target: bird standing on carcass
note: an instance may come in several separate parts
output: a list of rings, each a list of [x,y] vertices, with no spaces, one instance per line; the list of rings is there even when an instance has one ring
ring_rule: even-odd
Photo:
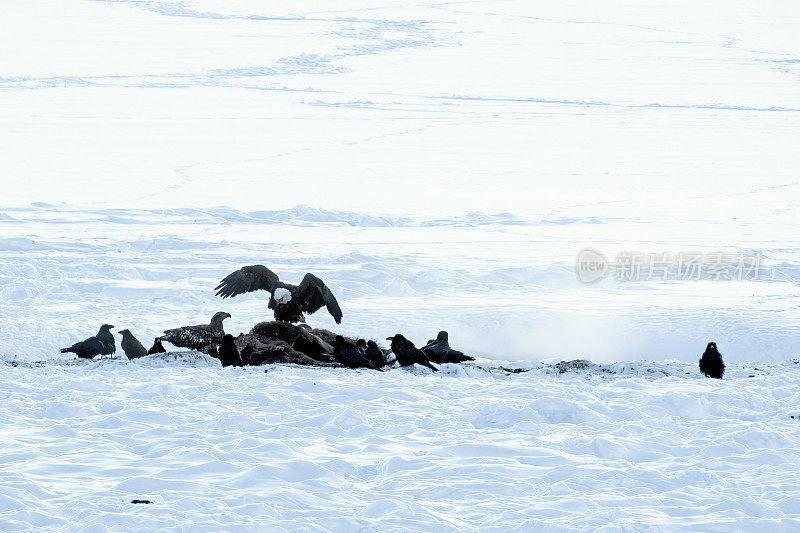
[[[218,346],[225,334],[223,326],[223,321],[232,316],[226,312],[218,312],[213,315],[210,324],[205,324],[176,328],[164,331],[164,335],[158,338],[161,340],[167,341],[177,347],[181,347],[199,351],[208,354],[215,354]]]
[[[336,299],[332,293],[322,280],[310,273],[306,274],[299,285],[294,285],[281,282],[276,274],[263,265],[253,265],[244,267],[226,276],[215,289],[216,295],[224,298],[231,297],[244,293],[260,290],[266,290],[271,294],[268,307],[274,310],[274,316],[275,320],[292,323],[305,322],[304,313],[312,314],[321,308],[325,306],[337,324],[341,323],[342,312]]]
[[[234,340],[233,336],[229,334],[225,334],[222,339],[219,347],[217,357],[220,361],[223,367],[230,366],[243,366],[242,358]]]

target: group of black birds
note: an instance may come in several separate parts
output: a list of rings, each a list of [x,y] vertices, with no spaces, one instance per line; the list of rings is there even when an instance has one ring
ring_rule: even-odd
[[[304,313],[312,314],[324,306],[339,325],[343,315],[336,298],[322,280],[308,272],[299,285],[288,284],[280,281],[277,275],[263,265],[254,265],[241,268],[222,279],[215,289],[216,295],[225,298],[263,289],[270,293],[268,308],[273,310],[275,323],[259,323],[249,334],[243,334],[236,338],[224,332],[223,321],[232,316],[225,312],[216,312],[209,323],[170,329],[155,339],[153,346],[148,350],[126,329],[121,330],[123,351],[129,360],[166,351],[161,342],[166,341],[177,347],[200,351],[218,358],[224,366],[239,366],[284,361],[308,361],[312,364],[326,364],[333,363],[350,368],[382,369],[392,362],[388,357],[391,352],[400,366],[421,365],[437,371],[435,364],[466,362],[475,359],[449,346],[448,332],[442,331],[422,348],[418,348],[400,333],[386,339],[391,341],[390,350],[383,349],[374,340],[352,339],[324,330],[314,330],[306,325],[294,326],[299,322],[305,323]],[[110,330],[115,327],[104,323],[96,335],[60,351],[74,353],[80,358],[92,358],[99,355],[112,355],[116,352],[115,339]],[[710,341],[699,362],[700,372],[709,377],[722,379],[725,366],[715,343]]]
[[[422,348],[418,348],[400,333],[386,339],[391,341],[391,350],[383,349],[373,340],[347,338],[325,330],[314,330],[304,324],[296,326],[298,322],[305,322],[305,314],[311,314],[325,306],[337,324],[341,323],[342,312],[335,297],[322,280],[310,273],[306,274],[298,286],[281,282],[276,274],[263,265],[245,266],[223,278],[216,288],[216,295],[225,298],[252,291],[265,290],[270,293],[268,307],[273,310],[275,323],[259,323],[249,334],[241,334],[237,339],[224,331],[223,321],[232,316],[225,312],[216,312],[208,323],[165,330],[163,335],[157,337],[149,350],[127,329],[119,331],[122,336],[121,346],[128,359],[136,359],[150,354],[167,352],[162,343],[166,341],[174,346],[198,351],[217,357],[224,366],[241,366],[281,360],[282,355],[298,360],[356,368],[382,369],[392,362],[389,357],[391,353],[400,366],[419,364],[438,372],[434,364],[466,362],[475,359],[449,346],[448,332],[442,331]],[[113,356],[116,351],[115,339],[110,330],[115,327],[104,323],[96,335],[60,351],[74,353],[80,358],[91,358],[101,355]]]

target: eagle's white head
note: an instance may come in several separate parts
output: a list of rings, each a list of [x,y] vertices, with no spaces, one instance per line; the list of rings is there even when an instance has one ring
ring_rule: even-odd
[[[291,301],[292,298],[291,293],[288,289],[284,288],[276,288],[273,294],[273,297],[277,304],[285,304]]]

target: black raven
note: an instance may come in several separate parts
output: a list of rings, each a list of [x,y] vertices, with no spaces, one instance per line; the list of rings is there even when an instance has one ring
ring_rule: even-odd
[[[725,369],[721,354],[718,350],[715,342],[710,342],[708,345],[699,362],[699,367],[702,373],[713,378],[722,379]]]
[[[159,353],[165,353],[166,351],[163,346],[160,338],[156,338],[152,347],[148,350],[147,354],[149,355]]]
[[[125,354],[130,360],[144,356],[148,353],[140,341],[137,340],[127,328],[119,332],[122,336],[121,346]]]
[[[462,352],[450,348],[447,331],[440,331],[437,335],[437,339],[429,341],[427,345],[420,349],[429,357],[432,362],[439,363],[457,363],[474,360],[474,358],[466,355]]]
[[[242,358],[236,345],[233,336],[229,334],[225,334],[221,340],[218,352],[217,357],[221,362],[223,367],[232,366],[243,366]]]
[[[400,366],[408,366],[416,363],[427,367],[435,371],[439,370],[432,365],[425,353],[420,350],[410,341],[400,334],[397,334],[386,339],[391,341],[391,349],[395,356]]]
[[[380,347],[377,342],[373,341],[367,341],[367,348],[366,352],[367,358],[370,362],[378,368],[383,368],[386,364],[386,355]]]
[[[378,369],[381,367],[373,365],[367,357],[364,349],[341,336],[337,335],[334,342],[334,359],[338,362],[349,368],[365,368]],[[366,348],[366,341],[363,346]]]
[[[110,355],[115,353],[116,349],[114,337],[109,330],[115,327],[111,325],[105,324],[100,327],[98,334],[83,341],[76,343],[70,347],[61,349],[61,353],[66,353],[70,352],[74,353],[80,358],[85,358],[90,359],[97,355]]]

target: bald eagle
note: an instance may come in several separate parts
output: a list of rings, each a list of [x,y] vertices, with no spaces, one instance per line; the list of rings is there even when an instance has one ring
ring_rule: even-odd
[[[337,324],[341,323],[342,312],[336,299],[332,293],[322,280],[310,273],[306,274],[299,285],[294,285],[281,282],[276,274],[263,265],[253,265],[244,267],[224,277],[216,288],[216,295],[225,298],[244,293],[260,290],[266,290],[271,294],[268,307],[274,310],[274,318],[279,321],[294,323],[299,322],[306,322],[303,313],[311,314],[325,306]]]

